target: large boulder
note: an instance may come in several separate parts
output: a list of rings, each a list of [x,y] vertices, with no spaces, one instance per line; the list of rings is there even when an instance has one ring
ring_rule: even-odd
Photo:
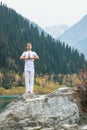
[[[64,88],[60,88],[50,94],[44,95],[39,95],[25,94],[19,99],[9,104],[0,115],[0,129],[3,130],[42,130],[80,130],[79,125],[81,113],[80,115],[80,108],[78,107],[76,99],[74,95],[73,96],[73,91],[71,88],[67,87],[62,87]]]

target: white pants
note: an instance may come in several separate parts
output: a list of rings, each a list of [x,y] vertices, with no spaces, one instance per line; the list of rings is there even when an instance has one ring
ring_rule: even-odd
[[[33,93],[34,81],[34,69],[32,68],[33,69],[28,70],[30,69],[25,69],[25,80],[26,92],[28,92]]]

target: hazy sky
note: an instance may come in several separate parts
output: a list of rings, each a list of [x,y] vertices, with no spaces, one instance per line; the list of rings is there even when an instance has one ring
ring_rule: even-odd
[[[1,1],[6,4],[7,4],[7,6],[12,8],[16,10],[18,13],[32,21],[36,23],[43,28],[44,27],[56,25],[62,24],[66,24],[70,26],[71,26],[77,22],[86,14],[87,14],[87,0],[0,0]]]

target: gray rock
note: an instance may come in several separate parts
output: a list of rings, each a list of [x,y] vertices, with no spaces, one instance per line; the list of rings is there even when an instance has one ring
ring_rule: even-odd
[[[0,126],[4,126],[5,129],[13,130],[17,129],[18,130],[61,130],[70,129],[72,125],[72,128],[74,128],[78,126],[75,124],[78,124],[80,120],[80,113],[78,106],[75,101],[76,99],[74,98],[72,89],[67,87],[63,87],[58,89],[52,93],[51,94],[43,95],[40,96],[36,95],[25,94],[18,100],[14,102],[7,106],[5,110],[0,114]],[[67,124],[69,125],[64,125]]]

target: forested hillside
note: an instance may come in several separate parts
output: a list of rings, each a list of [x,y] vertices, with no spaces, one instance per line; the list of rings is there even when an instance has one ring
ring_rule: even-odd
[[[22,53],[26,48],[25,49],[26,42],[30,41],[31,42],[33,46],[33,50],[37,52],[40,58],[41,59],[35,62],[36,66],[36,73],[39,74],[49,74],[53,73],[55,74],[62,73],[66,74],[67,73],[73,73],[78,72],[78,71],[81,67],[85,65],[85,61],[84,56],[83,54],[79,54],[78,51],[73,49],[67,45],[65,47],[65,44],[60,42],[61,41],[56,41],[50,36],[45,36],[43,30],[40,36],[40,33],[39,35],[38,27],[35,27],[29,23],[29,20],[25,18],[20,15],[15,11],[14,10],[7,7],[1,3],[0,6],[0,69],[15,70],[13,71],[19,72],[23,72],[23,68],[24,62],[20,61],[19,58]]]

